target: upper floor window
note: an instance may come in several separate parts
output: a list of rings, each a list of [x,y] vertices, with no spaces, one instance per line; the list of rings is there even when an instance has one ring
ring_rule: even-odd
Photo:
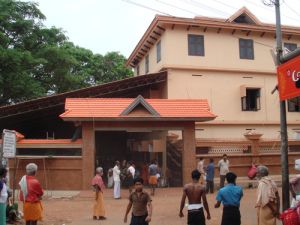
[[[239,45],[240,59],[254,59],[254,55],[253,40],[251,39],[244,39],[240,38],[239,41]]]
[[[188,37],[188,55],[193,56],[204,56],[204,36],[202,35],[197,35],[189,34]]]
[[[241,98],[242,110],[243,111],[256,111],[260,110],[260,88],[246,88],[246,95]]]
[[[161,41],[160,41],[156,44],[157,56],[157,62],[160,62],[161,60]]]
[[[290,52],[295,50],[297,48],[297,44],[295,43],[284,43],[284,48],[288,49]]]
[[[148,54],[145,58],[145,73],[148,73],[149,71],[149,56]]]
[[[290,99],[286,102],[288,102],[288,111],[291,112],[300,112],[300,96],[298,97],[297,97]]]
[[[138,77],[140,74],[140,66],[138,65],[136,69],[136,73]]]

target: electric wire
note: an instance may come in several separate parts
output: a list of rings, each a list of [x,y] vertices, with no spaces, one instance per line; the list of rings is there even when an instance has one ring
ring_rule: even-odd
[[[135,1],[127,0],[121,0],[123,1],[130,4],[146,9],[151,10],[149,11],[153,11],[159,13],[163,15],[172,16],[171,14],[167,13],[164,12],[153,8],[147,6],[139,3],[133,2]]]
[[[198,13],[191,11],[187,9],[185,9],[181,7],[176,6],[172,4],[164,2],[160,0],[154,0],[162,4],[175,8],[180,10],[183,11],[187,12],[194,15],[198,15]]]
[[[291,7],[288,5],[286,1],[283,1],[283,4],[285,4],[285,6],[297,15],[300,16],[300,13],[299,13]],[[299,20],[298,19],[298,21],[299,21]]]

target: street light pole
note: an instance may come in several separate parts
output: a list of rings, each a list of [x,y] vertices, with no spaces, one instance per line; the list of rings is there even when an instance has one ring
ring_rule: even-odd
[[[285,100],[281,101],[280,102],[280,123],[281,145],[281,162],[282,184],[282,209],[284,210],[288,209],[290,205],[289,192],[289,179],[288,156],[288,138],[287,131],[286,108],[286,104]],[[275,0],[276,23],[276,41],[277,45],[276,49],[277,53],[277,65],[281,65],[282,49],[282,36],[281,27],[280,8],[280,4],[279,0]]]

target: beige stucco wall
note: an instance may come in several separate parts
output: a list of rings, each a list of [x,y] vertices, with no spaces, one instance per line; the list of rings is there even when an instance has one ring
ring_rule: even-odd
[[[158,72],[163,67],[175,66],[190,67],[198,67],[226,69],[251,70],[269,72],[275,72],[275,66],[270,51],[272,48],[274,51],[276,45],[274,35],[270,34],[266,34],[261,37],[261,33],[253,32],[248,35],[246,31],[236,31],[233,35],[231,30],[222,30],[218,34],[216,29],[209,28],[204,32],[203,28],[192,28],[188,30],[185,26],[180,26],[176,25],[174,29],[169,28],[161,35],[162,51],[162,61],[156,64],[156,44],[148,51],[150,64],[149,72]],[[204,36],[204,40],[205,56],[188,56],[188,34],[198,34]],[[239,38],[250,39],[254,40],[254,60],[242,59],[239,58]],[[283,37],[283,43],[295,43],[300,46],[300,36],[293,36],[289,41],[285,34]],[[143,58],[140,63],[140,74],[144,74],[145,70],[145,59]]]
[[[254,127],[257,131],[263,133],[265,138],[277,138],[279,129],[279,99],[277,91],[273,96],[271,92],[277,83],[275,67],[270,51],[275,45],[275,39],[273,34],[265,34],[252,32],[247,34],[247,32],[237,31],[232,35],[232,30],[221,30],[219,34],[216,29],[209,28],[204,32],[204,28],[193,28],[189,29],[185,26],[176,25],[174,29],[168,26],[161,37],[162,61],[156,64],[156,46],[155,44],[149,52],[149,73],[153,72],[157,72],[163,68],[168,68],[168,80],[167,97],[171,99],[179,98],[184,99],[194,98],[195,99],[208,99],[212,112],[219,116],[214,120],[220,125],[206,126],[205,130],[196,132],[196,137],[215,138],[241,138],[246,129]],[[260,111],[241,111],[240,85],[261,88],[261,95],[260,99],[261,107]],[[205,56],[188,56],[188,34],[197,34],[204,35]],[[239,38],[254,39],[254,60],[239,59]],[[289,124],[300,123],[300,114],[297,112],[287,112],[287,119]],[[300,36],[293,36],[289,41],[285,35],[283,37],[283,43],[295,43],[300,46]],[[144,74],[144,58],[140,64],[140,74]],[[300,125],[289,126],[289,133],[294,133],[291,128],[300,128]],[[233,124],[243,124],[238,126]]]
[[[217,125],[219,126],[214,125],[214,126],[202,124],[198,124],[196,127],[196,138],[223,139],[233,139],[237,138],[240,139],[244,139],[246,140],[243,134],[249,131],[245,129],[251,129],[255,130],[255,132],[261,133],[263,134],[262,138],[265,139],[280,139],[280,135],[279,134],[280,128],[279,124],[277,125],[266,125],[262,124],[258,125]],[[294,129],[300,129],[300,125],[293,125],[288,127],[288,135],[289,139],[295,139],[296,137],[296,133]]]

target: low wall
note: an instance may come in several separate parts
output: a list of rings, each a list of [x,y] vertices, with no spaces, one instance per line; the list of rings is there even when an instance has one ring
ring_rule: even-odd
[[[53,157],[34,157],[36,156],[29,157],[25,157],[17,157],[16,160],[12,159],[9,160],[9,169],[10,182],[11,188],[13,185],[13,176],[16,166],[16,184],[20,181],[21,177],[25,174],[25,168],[28,163],[34,163],[38,165],[37,179],[39,180],[43,188],[49,190],[81,190],[82,186],[82,161],[81,156],[75,156]]]
[[[281,175],[281,164],[280,141],[276,140],[223,140],[201,139],[197,139],[196,146],[198,150],[196,156],[196,160],[197,162],[201,156],[205,159],[205,165],[209,164],[209,157],[214,159],[215,166],[217,166],[218,161],[222,158],[222,155],[226,153],[230,162],[230,171],[235,172],[239,176],[247,176],[247,173],[253,162],[257,165],[261,164],[267,166],[271,175]],[[297,172],[294,168],[295,163],[295,159],[300,159],[300,141],[290,140],[289,143],[289,147],[290,149],[288,153],[289,169],[289,174],[297,174]],[[215,176],[219,176],[219,171],[216,167]]]

